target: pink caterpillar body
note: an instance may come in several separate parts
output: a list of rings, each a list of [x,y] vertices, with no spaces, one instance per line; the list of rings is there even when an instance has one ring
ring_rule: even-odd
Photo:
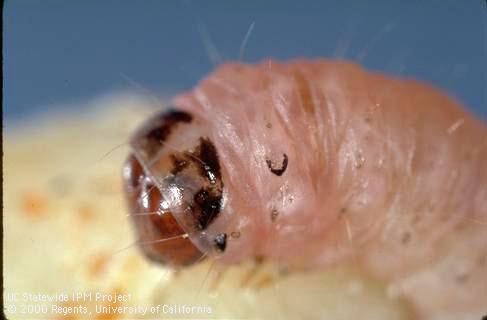
[[[174,104],[181,114],[159,114],[143,126],[132,138],[133,155],[125,170],[127,193],[133,212],[157,212],[156,218],[145,215],[133,215],[139,238],[147,242],[169,236],[181,236],[176,244],[163,242],[141,247],[150,258],[175,266],[190,264],[206,256],[217,256],[221,263],[237,263],[253,259],[266,259],[288,267],[317,268],[352,261],[372,275],[390,283],[399,293],[410,299],[420,315],[427,317],[441,316],[441,312],[472,312],[477,315],[487,311],[487,300],[481,297],[487,290],[487,209],[487,129],[454,101],[426,85],[367,72],[357,65],[343,62],[297,60],[284,65],[270,60],[258,65],[224,64],[193,90],[176,98]],[[180,229],[170,234],[161,219],[169,216]],[[159,193],[151,198],[147,193]]]

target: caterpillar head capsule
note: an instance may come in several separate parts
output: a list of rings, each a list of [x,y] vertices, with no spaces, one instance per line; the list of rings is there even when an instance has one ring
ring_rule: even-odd
[[[123,170],[124,186],[134,226],[139,239],[139,246],[148,258],[175,268],[190,265],[201,260],[207,255],[221,251],[222,242],[209,239],[206,230],[219,215],[223,202],[223,184],[217,151],[212,142],[205,134],[205,127],[190,114],[182,111],[170,110],[157,114],[145,122],[135,133],[130,142],[132,151],[127,160]]]

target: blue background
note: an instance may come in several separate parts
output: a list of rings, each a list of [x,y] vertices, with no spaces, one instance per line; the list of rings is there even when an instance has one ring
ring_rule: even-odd
[[[131,79],[143,87],[157,93],[170,93],[190,88],[214,67],[204,44],[204,38],[210,36],[222,60],[237,59],[242,41],[250,25],[256,23],[245,50],[244,61],[253,62],[268,57],[284,59],[296,57],[332,57],[339,56],[359,61],[369,68],[424,80],[444,89],[470,107],[478,114],[487,119],[487,11],[485,0],[390,1],[162,1],[111,1],[11,0],[4,5],[4,115],[7,121],[24,118],[55,105],[73,108],[74,104],[114,90],[135,89]]]

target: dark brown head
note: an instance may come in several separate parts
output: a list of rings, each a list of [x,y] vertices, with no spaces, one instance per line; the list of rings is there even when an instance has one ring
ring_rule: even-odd
[[[205,128],[186,112],[170,110],[155,115],[147,121],[136,131],[131,141],[132,152],[129,156],[124,167],[124,182],[126,194],[140,247],[149,259],[175,267],[187,266],[203,259],[206,254],[221,251],[222,246],[221,242],[209,241],[205,236],[205,231],[220,214],[223,201],[223,185],[220,165],[217,152],[212,142],[206,135]]]

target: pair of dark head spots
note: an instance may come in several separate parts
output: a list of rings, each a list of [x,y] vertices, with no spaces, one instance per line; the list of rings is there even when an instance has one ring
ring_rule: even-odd
[[[191,174],[197,174],[202,178],[204,182],[198,190],[194,192],[192,202],[188,204],[198,230],[205,230],[218,216],[221,210],[223,193],[223,184],[220,166],[216,149],[212,142],[207,138],[200,137],[198,144],[193,150],[187,150],[183,152],[175,152],[170,155],[172,165],[171,174],[176,175],[180,175],[186,172],[191,172]]]

